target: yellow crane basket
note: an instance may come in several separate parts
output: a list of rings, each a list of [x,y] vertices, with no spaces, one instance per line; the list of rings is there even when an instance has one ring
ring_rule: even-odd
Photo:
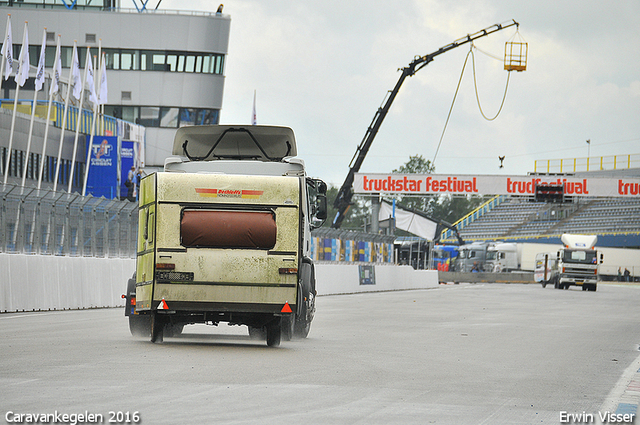
[[[519,41],[509,41],[505,43],[504,69],[508,71],[516,71],[520,72],[526,70],[528,47],[528,43]]]

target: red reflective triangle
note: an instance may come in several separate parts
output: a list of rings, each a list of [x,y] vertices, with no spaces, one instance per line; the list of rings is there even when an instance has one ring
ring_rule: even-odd
[[[292,310],[288,302],[285,302],[285,303],[282,309],[281,308],[281,313],[292,313]]]
[[[168,310],[168,306],[166,302],[163,297],[161,302],[158,307],[160,309]]]

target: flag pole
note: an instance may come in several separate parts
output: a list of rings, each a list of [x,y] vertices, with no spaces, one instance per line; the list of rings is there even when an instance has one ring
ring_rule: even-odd
[[[5,62],[12,61],[9,63],[12,63],[13,52],[7,52],[8,48],[12,50],[12,46],[11,37],[11,16],[9,13],[7,16],[7,22],[5,34],[3,41],[2,51],[3,59],[0,65],[0,87],[1,85],[5,69]],[[5,174],[5,170],[3,167],[2,161],[0,159],[0,171],[2,171],[2,174]],[[4,79],[8,79],[9,75],[8,74]],[[7,71],[10,75],[10,70]]]
[[[6,185],[11,166],[12,152],[12,146],[15,127],[16,111],[20,88],[24,83],[21,76],[24,71],[22,70],[25,53],[27,56],[27,77],[28,75],[28,24],[26,20],[23,35],[23,41],[18,62],[19,68],[15,75],[14,79],[17,83],[15,93],[14,104],[8,148],[7,151],[8,154],[6,171],[4,177],[4,184]],[[25,43],[27,44],[27,48],[25,50]]]
[[[88,66],[90,58],[90,49],[91,48],[87,47],[87,54],[85,64],[85,68],[81,85],[81,92],[79,101],[78,112],[78,117],[76,121],[76,126],[72,159],[71,171],[70,171],[68,188],[67,192],[71,193],[74,177],[75,161],[79,136],[79,131],[82,120],[82,109],[84,98],[84,86],[86,82]]]
[[[55,173],[54,182],[53,192],[56,191],[59,175],[63,143],[67,117],[68,108],[69,100],[71,93],[71,85],[74,69],[73,69],[77,54],[76,47],[77,42],[74,40],[72,59],[67,87],[68,88],[65,101],[64,112],[61,129],[61,133]]]
[[[51,119],[50,118],[53,95],[58,92],[59,88],[61,68],[58,67],[60,59],[60,36],[58,33],[55,58],[54,59],[54,65],[52,71],[52,79],[48,103],[45,128],[44,139],[41,158],[42,158],[38,175],[38,183],[37,188],[41,189],[41,183],[43,178],[44,166],[46,159],[46,150],[48,139],[48,133]]]
[[[29,167],[29,158],[32,138],[35,114],[37,103],[37,99],[38,93],[41,88],[44,81],[45,52],[46,50],[46,28],[45,26],[43,33],[42,45],[36,74],[34,96],[32,104],[32,109],[30,125],[27,146],[25,157],[25,165],[22,178],[22,186],[25,186],[27,172]]]
[[[89,142],[88,144],[86,162],[84,179],[82,191],[82,196],[86,196],[86,191],[90,166],[91,154],[93,146],[93,140],[95,132],[97,111],[99,104],[99,100],[95,99],[98,100],[94,103],[92,113],[93,111],[93,117],[91,126]],[[99,65],[99,73],[97,81],[101,81],[102,68]],[[102,57],[97,62],[98,65],[101,64]],[[91,83],[94,84],[95,80]],[[95,86],[93,88],[95,91]]]

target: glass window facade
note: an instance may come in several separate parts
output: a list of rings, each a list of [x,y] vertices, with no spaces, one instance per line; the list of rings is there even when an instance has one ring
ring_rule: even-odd
[[[112,105],[105,105],[105,113],[121,119],[148,127],[175,128],[188,125],[206,125],[219,123],[219,109],[199,108],[159,107],[151,106],[134,106]]]
[[[110,70],[129,71],[154,71],[199,73],[223,75],[224,70],[224,55],[220,54],[179,51],[169,51],[104,48],[106,63],[106,68]],[[70,68],[73,54],[73,46],[61,46],[61,63],[63,68]],[[29,59],[32,66],[37,67],[41,45],[29,45]],[[51,69],[54,64],[56,46],[46,46],[46,66]],[[77,47],[78,58],[81,69],[85,66],[87,51],[87,47]],[[94,65],[97,69],[98,48],[93,46],[90,50]],[[19,57],[21,45],[14,42],[13,47],[15,59]]]

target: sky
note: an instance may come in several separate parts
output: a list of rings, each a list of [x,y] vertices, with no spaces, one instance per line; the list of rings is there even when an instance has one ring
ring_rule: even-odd
[[[461,0],[454,2],[439,0],[321,0],[225,0],[223,13],[231,17],[230,43],[225,72],[226,77],[220,124],[250,124],[255,90],[257,124],[290,126],[295,131],[299,157],[305,160],[309,176],[322,178],[330,185],[341,186],[348,173],[350,162],[376,112],[400,77],[398,69],[408,66],[415,57],[427,55],[460,38],[499,23],[515,20],[520,24],[476,40],[473,45],[477,91],[474,87],[474,69],[469,43],[440,55],[404,82],[369,151],[360,171],[387,173],[407,162],[410,156],[419,155],[434,162],[437,174],[493,174],[524,175],[535,170],[535,161],[640,154],[640,0],[605,2],[598,0],[547,0],[527,1],[495,0]],[[528,47],[527,71],[509,73],[503,69],[503,55],[507,41],[525,41]],[[215,12],[220,2],[163,0],[160,9],[183,9]],[[507,89],[502,110],[494,120],[483,119],[477,98],[486,117],[495,117]],[[445,125],[460,80],[460,85],[446,129]],[[505,156],[502,170],[498,156]]]

